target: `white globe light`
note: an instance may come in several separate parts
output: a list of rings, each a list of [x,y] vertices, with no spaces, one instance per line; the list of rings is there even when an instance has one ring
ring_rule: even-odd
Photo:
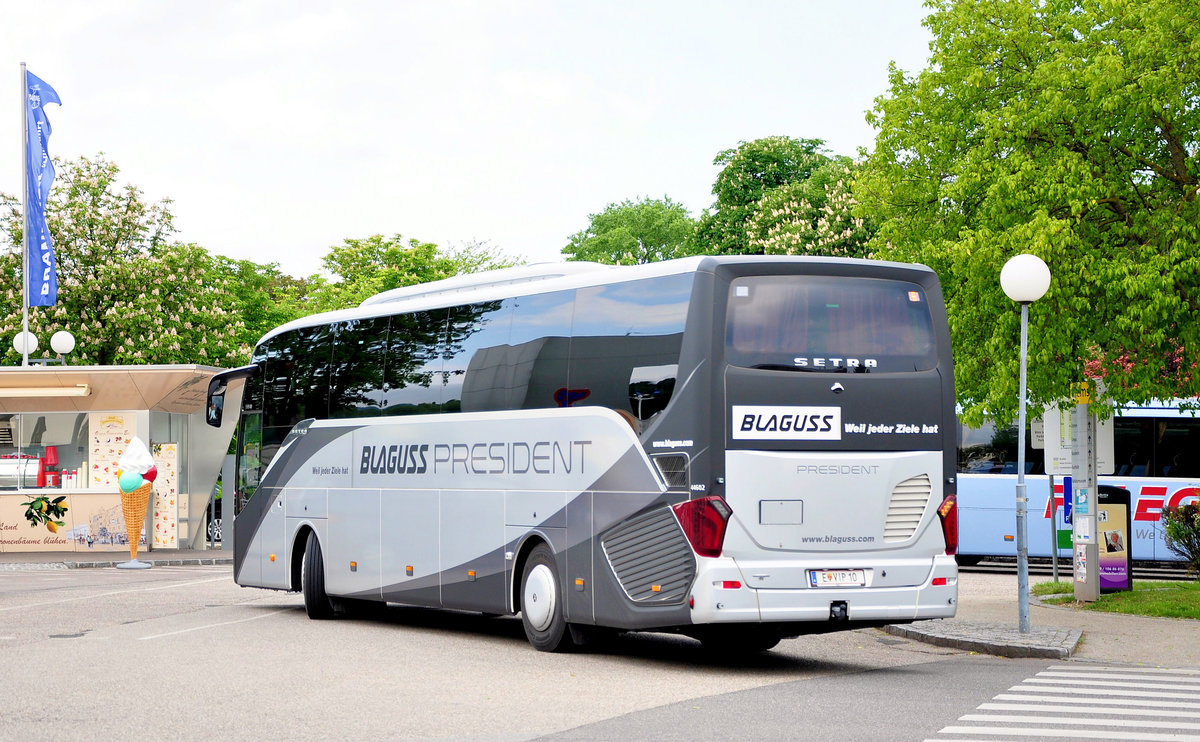
[[[73,334],[65,330],[60,330],[52,335],[50,341],[50,345],[53,351],[61,356],[69,353],[75,348],[76,342]]]
[[[33,333],[27,331],[17,332],[12,342],[13,346],[17,353],[24,354],[31,354],[38,348],[38,341],[36,337]]]
[[[1009,259],[1001,270],[1000,281],[1004,292],[1011,300],[1021,303],[1028,303],[1036,301],[1042,297],[1048,289],[1051,279],[1049,268],[1043,260],[1033,254],[1021,254]]]

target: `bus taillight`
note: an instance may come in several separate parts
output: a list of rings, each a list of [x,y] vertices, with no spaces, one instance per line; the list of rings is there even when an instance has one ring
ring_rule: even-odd
[[[717,557],[721,555],[727,523],[732,511],[726,502],[720,496],[712,496],[679,503],[672,507],[694,551],[700,556]]]
[[[956,494],[948,494],[937,510],[941,523],[946,545],[945,554],[950,555],[955,555],[958,547],[958,528]]]

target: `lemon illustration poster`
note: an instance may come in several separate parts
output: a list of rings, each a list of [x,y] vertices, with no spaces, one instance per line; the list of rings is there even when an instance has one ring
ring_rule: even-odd
[[[119,493],[67,493],[61,503],[66,506],[66,511],[57,517],[54,531],[43,523],[32,522],[25,517],[26,504],[38,496],[34,494],[0,496],[0,551],[123,551],[128,548]],[[146,541],[144,530],[139,542],[144,546]],[[49,491],[57,498],[62,492]]]

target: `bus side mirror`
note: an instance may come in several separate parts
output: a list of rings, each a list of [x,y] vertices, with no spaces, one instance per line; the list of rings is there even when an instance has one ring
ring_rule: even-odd
[[[208,385],[205,420],[211,426],[218,427],[222,425],[224,401],[229,382],[238,379],[247,379],[259,373],[259,367],[253,364],[234,369],[223,371],[210,378]]]
[[[214,378],[210,381],[207,394],[206,415],[206,421],[210,426],[217,427],[221,426],[223,413],[224,397],[227,387],[226,383],[222,380]]]

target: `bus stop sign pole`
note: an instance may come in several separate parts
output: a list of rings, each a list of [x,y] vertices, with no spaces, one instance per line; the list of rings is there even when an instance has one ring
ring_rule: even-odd
[[[1074,595],[1077,601],[1093,602],[1099,599],[1099,580],[1097,526],[1096,436],[1096,424],[1089,407],[1090,398],[1085,391],[1079,396],[1072,417],[1072,430],[1073,511],[1072,516],[1074,571]]]

